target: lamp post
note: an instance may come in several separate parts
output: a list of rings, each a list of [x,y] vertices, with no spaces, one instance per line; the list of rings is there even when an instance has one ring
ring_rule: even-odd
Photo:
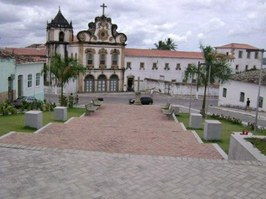
[[[256,134],[258,127],[258,111],[259,107],[260,95],[261,86],[262,76],[263,60],[263,53],[266,51],[263,49],[246,49],[247,52],[261,52],[261,65],[259,75],[258,90],[257,99],[256,108],[256,112],[254,126],[254,131]]]

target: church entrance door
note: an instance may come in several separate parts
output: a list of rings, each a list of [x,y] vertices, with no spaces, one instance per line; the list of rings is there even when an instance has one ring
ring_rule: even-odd
[[[105,92],[106,90],[106,76],[104,75],[100,75],[98,78],[98,92]]]
[[[131,76],[129,78],[128,76],[127,83],[127,91],[134,91],[134,78],[135,77]]]
[[[112,75],[110,78],[110,92],[118,92],[118,83],[119,81],[117,75]]]
[[[88,77],[87,75],[84,81],[85,87],[84,85],[85,91],[86,92],[94,92],[94,77],[92,75],[88,75]]]

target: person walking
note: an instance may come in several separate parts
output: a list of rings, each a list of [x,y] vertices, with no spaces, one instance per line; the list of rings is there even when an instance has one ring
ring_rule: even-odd
[[[250,100],[251,99],[247,98],[246,105],[246,111],[250,111]]]
[[[79,99],[78,93],[77,95],[76,93],[75,100],[75,104],[78,105]]]

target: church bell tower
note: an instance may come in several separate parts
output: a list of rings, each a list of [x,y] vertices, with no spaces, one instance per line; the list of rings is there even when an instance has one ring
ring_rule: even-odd
[[[59,10],[57,14],[54,19],[52,19],[50,23],[47,23],[46,40],[46,45],[48,49],[48,52],[49,56],[50,56],[56,53],[60,54],[65,57],[65,56],[69,56],[67,54],[67,45],[71,42],[73,41],[73,31],[72,22],[69,23],[65,18],[61,12],[60,7]]]

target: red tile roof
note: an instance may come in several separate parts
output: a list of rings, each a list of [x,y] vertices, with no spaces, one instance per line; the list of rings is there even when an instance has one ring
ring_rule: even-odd
[[[5,50],[15,54],[17,55],[32,56],[40,56],[45,57],[47,53],[46,52],[46,48],[5,48]]]
[[[199,59],[203,59],[203,56],[201,52],[182,51],[174,51],[166,50],[148,49],[140,49],[126,48],[125,51],[125,56],[134,57],[149,57],[168,58],[176,58]]]
[[[46,62],[46,48],[5,48],[5,51],[9,52],[17,56],[18,57],[20,57],[20,59],[17,59],[17,63],[28,62]]]
[[[259,84],[259,80],[260,72],[261,71],[262,78],[261,81],[261,85],[265,85],[266,87],[266,70],[265,68],[261,70],[252,70],[239,73],[235,74],[232,75],[230,79],[237,81],[245,82],[248,83]]]
[[[222,46],[215,47],[217,48],[220,49],[218,48],[223,49],[227,48],[232,49],[259,49],[255,47],[248,44],[234,43],[229,43],[231,44],[227,44]]]

